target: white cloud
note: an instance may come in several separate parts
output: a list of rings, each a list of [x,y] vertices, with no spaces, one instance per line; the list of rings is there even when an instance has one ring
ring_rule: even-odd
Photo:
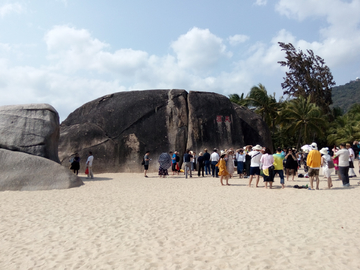
[[[230,45],[235,46],[242,43],[246,42],[250,37],[245,35],[241,35],[237,34],[238,35],[231,36],[228,38]]]
[[[359,14],[360,6],[360,0],[353,0],[350,2],[346,2],[338,0],[327,1],[307,0],[302,1],[280,0],[276,6],[276,10],[282,15],[302,21],[308,18],[318,19],[325,18],[328,25],[319,30],[321,40],[312,42],[301,40],[294,41],[293,45],[303,50],[312,49],[314,53],[324,58],[326,62],[329,66],[344,65],[350,62],[355,58],[360,56],[360,52],[358,49],[360,46],[360,18]]]
[[[194,27],[184,35],[182,35],[175,41],[170,45],[176,54],[180,68],[187,68],[191,69],[196,72],[206,69],[210,69],[217,65],[222,58],[227,58],[231,57],[231,53],[227,51],[222,39],[218,37],[213,34],[207,29],[201,29]]]
[[[119,75],[129,76],[146,65],[148,60],[148,55],[146,52],[129,49],[122,49],[118,50],[113,53],[108,52],[109,45],[92,37],[88,30],[84,29],[77,29],[67,26],[56,26],[45,35],[45,40],[49,52],[48,59],[54,62],[56,69],[64,70],[69,73],[72,73],[81,70],[93,70],[102,73],[106,72],[115,73]]]
[[[24,11],[24,7],[21,4],[17,3],[13,3],[9,4],[5,4],[2,6],[0,6],[0,17],[4,17],[12,13],[17,13],[19,14],[23,12]]]
[[[267,0],[256,0],[254,4],[260,6],[265,6],[267,4]]]

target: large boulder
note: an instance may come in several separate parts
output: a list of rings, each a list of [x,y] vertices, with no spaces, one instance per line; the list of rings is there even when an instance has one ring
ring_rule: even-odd
[[[61,134],[59,144],[59,156],[62,163],[67,165],[69,156],[78,151],[84,165],[89,149],[94,153],[94,162],[93,166],[94,172],[130,172],[139,171],[141,160],[146,150],[150,150],[154,161],[162,152],[166,152],[170,149],[179,149],[183,150],[187,140],[187,92],[183,90],[154,90],[152,91],[144,91],[122,92],[105,96],[85,104],[70,114],[66,120],[61,123]]]
[[[11,190],[40,190],[59,189],[63,189],[81,186],[83,183],[80,179],[66,168],[55,162],[48,159],[20,152],[11,151],[3,149],[0,149],[0,162],[1,166],[0,183],[0,191]]]
[[[56,110],[51,105],[45,104],[30,104],[26,105],[0,106],[0,148],[16,151],[18,151],[47,158],[59,163],[58,152],[59,128],[59,116]]]
[[[233,106],[239,118],[240,118],[241,126],[244,136],[244,140],[247,145],[254,145],[259,144],[263,146],[269,147],[271,149],[273,148],[270,130],[269,129],[266,123],[262,120],[260,116],[249,109],[245,107],[233,103]]]
[[[261,126],[257,121],[263,122],[255,117],[255,113],[248,111],[249,115],[257,120],[252,120],[256,125],[243,130],[247,120],[241,119],[246,115],[240,113],[227,97],[214,93],[179,90],[164,90],[128,91],[105,96],[85,104],[70,114],[66,120],[61,123],[60,128],[59,153],[60,161],[67,166],[69,157],[78,151],[84,165],[89,151],[93,151],[94,159],[93,169],[95,173],[108,172],[138,172],[142,170],[141,161],[146,150],[151,151],[152,164],[151,169],[153,171],[158,169],[157,159],[161,153],[176,150],[182,155],[187,148],[199,152],[206,148],[211,150],[214,146],[223,149],[234,147],[241,147],[247,144],[262,144],[271,138],[262,138],[269,135],[265,122]],[[243,138],[252,137],[249,141]]]
[[[205,148],[211,149],[217,147],[220,149],[227,149],[231,147],[242,147],[244,144],[244,137],[241,122],[229,99],[222,95],[214,93],[190,91],[188,95],[188,104],[189,116],[187,148],[201,151]]]

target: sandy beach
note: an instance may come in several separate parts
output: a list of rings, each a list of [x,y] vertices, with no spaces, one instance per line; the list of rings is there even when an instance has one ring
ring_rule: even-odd
[[[236,178],[230,180],[231,186],[220,186],[219,179],[210,177],[198,178],[197,175],[187,179],[183,175],[160,178],[153,172],[146,178],[141,174],[100,174],[95,173],[95,179],[90,181],[84,178],[85,186],[64,190],[21,192],[1,192],[0,257],[0,269],[229,269],[360,269],[360,263],[360,194],[359,178],[350,178],[351,187],[343,189],[340,181],[334,181],[334,188],[328,191],[325,179],[321,177],[320,190],[296,189],[292,186],[307,184],[309,179],[296,178],[294,182],[287,182],[284,191],[280,187],[279,178],[275,178],[275,189],[265,189],[262,180],[259,188],[247,187],[248,180]]]

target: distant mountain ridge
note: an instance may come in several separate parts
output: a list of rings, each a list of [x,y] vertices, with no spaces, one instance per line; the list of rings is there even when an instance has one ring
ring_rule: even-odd
[[[349,110],[352,105],[356,103],[360,103],[360,80],[358,77],[356,80],[352,81],[349,82],[344,85],[336,86],[332,88],[332,95],[333,107],[340,107],[343,111],[345,113]]]

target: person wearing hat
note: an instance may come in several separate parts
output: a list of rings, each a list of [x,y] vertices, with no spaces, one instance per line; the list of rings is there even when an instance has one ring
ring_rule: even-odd
[[[262,154],[261,155],[262,148],[260,145],[256,145],[256,146],[252,148],[252,151],[247,154],[251,157],[250,170],[249,187],[251,187],[251,183],[254,176],[255,174],[256,176],[256,187],[258,187],[259,180],[260,174],[260,161]]]
[[[321,155],[319,151],[318,150],[317,145],[314,141],[311,145],[312,149],[309,153],[307,159],[307,166],[309,167],[309,171],[308,174],[310,178],[310,183],[311,189],[313,189],[313,185],[314,177],[316,180],[316,188],[318,191],[319,187],[319,172],[321,164]]]
[[[328,186],[329,190],[333,185],[332,184],[331,174],[333,170],[334,166],[334,165],[333,161],[331,157],[328,153],[328,149],[326,148],[322,148],[320,151],[321,155],[322,153],[321,161],[321,165],[323,169],[324,176],[327,178]]]
[[[349,169],[349,159],[350,155],[348,150],[346,148],[344,143],[340,144],[340,146],[341,149],[335,153],[334,154],[333,158],[338,157],[339,157],[339,161],[338,168],[339,166],[339,171],[338,171],[344,187],[346,187],[350,186],[348,173]]]

